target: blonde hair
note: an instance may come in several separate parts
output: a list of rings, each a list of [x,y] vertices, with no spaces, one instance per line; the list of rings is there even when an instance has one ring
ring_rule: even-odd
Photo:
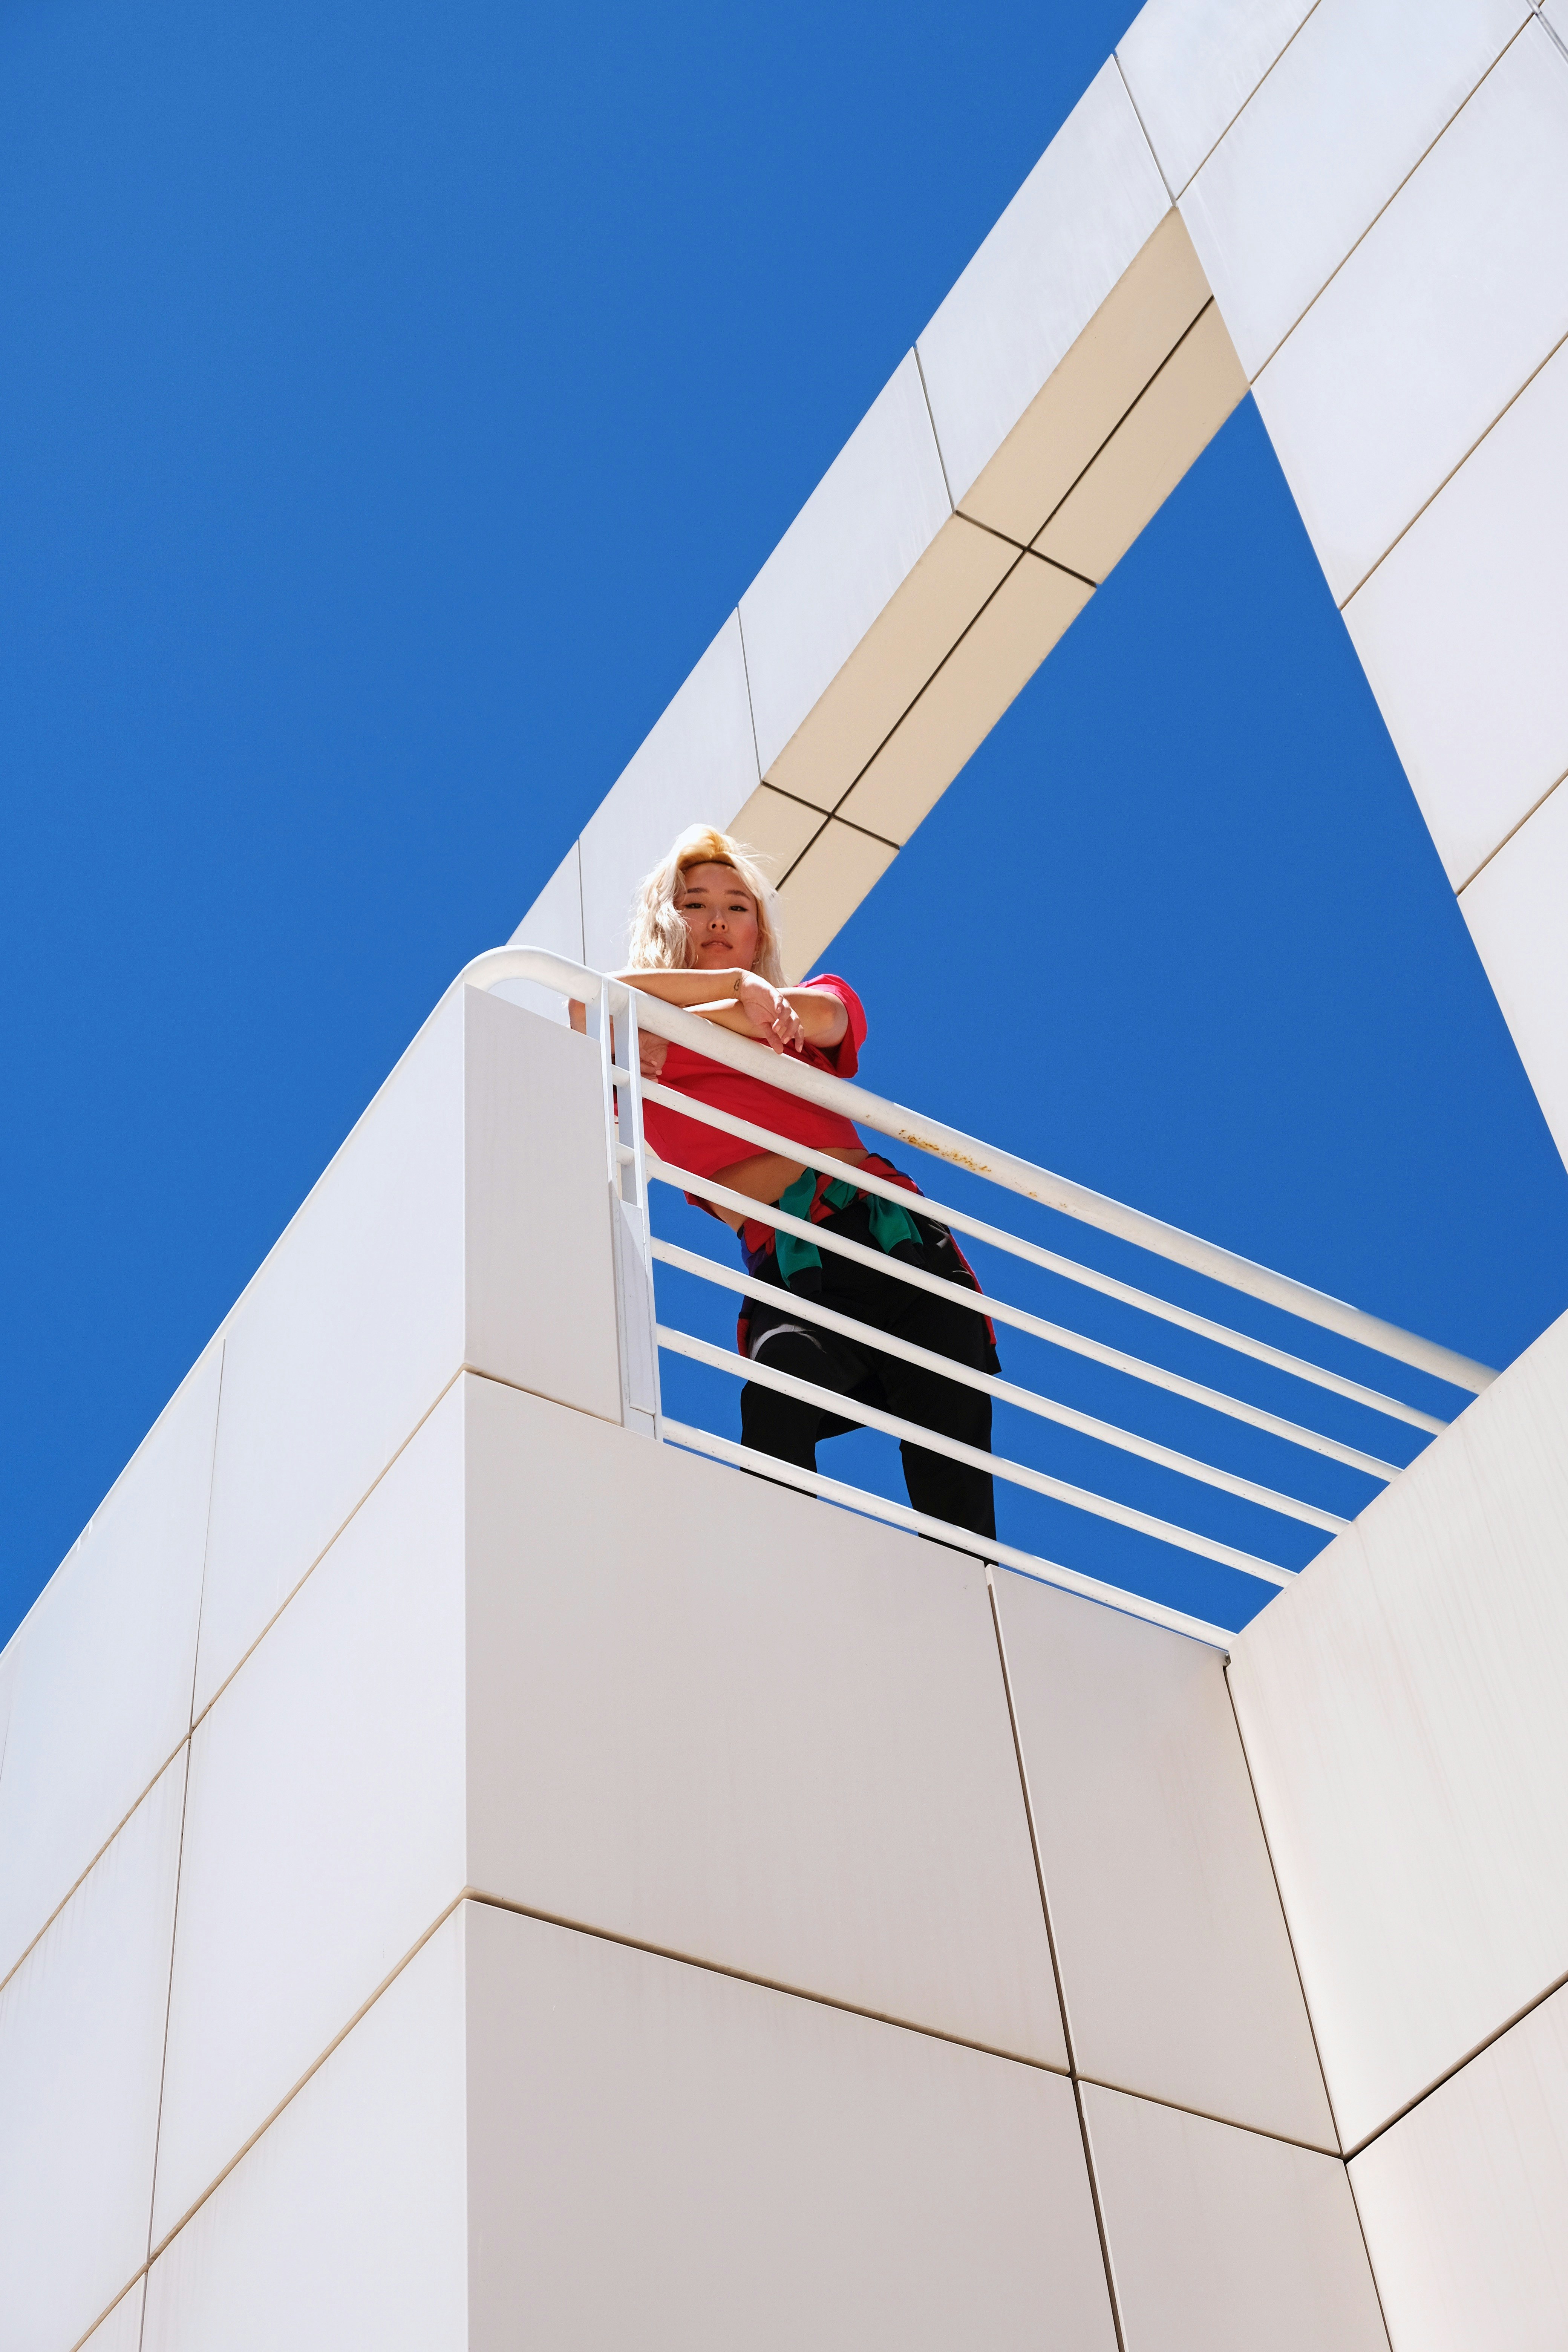
[[[691,867],[710,863],[731,868],[756,904],[759,939],[752,969],[776,987],[785,986],[775,896],[754,852],[714,827],[692,826],[679,835],[666,856],[640,883],[634,904],[628,948],[627,970],[689,969],[695,963],[689,929],[675,903],[685,873]]]

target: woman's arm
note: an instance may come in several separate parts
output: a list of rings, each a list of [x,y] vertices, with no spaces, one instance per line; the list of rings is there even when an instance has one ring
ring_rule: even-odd
[[[782,991],[783,997],[797,1016],[801,1042],[826,1050],[840,1044],[848,1028],[848,1012],[841,998],[831,991],[802,988]],[[752,1021],[743,1006],[731,999],[689,1006],[697,1016],[745,1036],[765,1036],[765,1033]]]
[[[626,971],[615,977],[644,992],[757,1039],[779,1053],[810,1041],[793,998],[816,998],[821,992],[780,991],[756,973],[738,968]]]
[[[754,973],[740,971],[662,970],[651,971],[626,971],[615,975],[621,982],[742,1035],[756,1039],[781,1052],[807,1044],[828,1051],[841,1042],[848,1028],[848,1012],[841,998],[832,991],[805,988],[778,991]],[[658,1062],[662,1066],[664,1045],[648,1033],[644,1042],[643,1076],[658,1076],[658,1068],[649,1067],[649,1047],[658,1044]],[[579,1032],[586,1028],[586,1008],[574,1000],[569,1006],[570,1024]],[[715,998],[715,988],[726,992]]]
[[[777,994],[755,975],[733,967],[706,970],[686,969],[628,970],[613,974],[614,978],[659,1000],[685,1009],[712,1006],[715,1000],[733,1005],[742,996],[746,982],[754,983],[754,989],[767,989],[770,999]],[[586,1027],[586,1006],[576,1000],[568,1002],[571,1027],[582,1033]],[[759,1013],[765,1009],[758,1003]]]

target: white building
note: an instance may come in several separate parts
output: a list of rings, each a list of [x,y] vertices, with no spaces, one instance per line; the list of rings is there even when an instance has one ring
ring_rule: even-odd
[[[1568,2342],[1568,1326],[1549,1329],[1226,1649],[653,1442],[637,1203],[609,1211],[602,1060],[536,980],[452,990],[408,1050],[0,1659],[0,2352],[195,2352],[207,2347],[1046,2343],[1130,2352],[1462,2352]],[[1568,24],[1559,0],[1151,0],[521,926],[519,938],[599,971],[617,961],[630,881],[684,822],[731,824],[778,856],[797,969],[812,963],[1250,384],[1560,1149],[1568,1138]],[[693,1552],[693,1516],[733,1532],[728,1549]]]

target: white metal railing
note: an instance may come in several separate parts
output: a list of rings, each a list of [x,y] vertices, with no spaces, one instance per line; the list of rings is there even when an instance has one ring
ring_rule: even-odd
[[[657,1320],[654,1266],[661,1265],[732,1294],[777,1301],[779,1290],[734,1264],[656,1237],[648,1207],[649,1181],[661,1181],[966,1307],[1001,1325],[1386,1484],[1399,1465],[1313,1427],[997,1297],[966,1288],[654,1158],[644,1145],[644,1098],[733,1136],[741,1146],[781,1154],[910,1208],[912,1196],[900,1186],[640,1076],[639,1027],[843,1115],[856,1123],[1447,1384],[1476,1393],[1495,1376],[1489,1368],[1024,1160],[550,953],[521,946],[492,950],[468,966],[460,981],[482,988],[521,979],[587,1004],[599,1038],[615,1239],[626,1420],[655,1436],[750,1469],[761,1459],[719,1433],[669,1420],[660,1409],[659,1350],[820,1405],[836,1415],[989,1472],[997,1479],[1277,1587],[1291,1582],[1293,1569],[1003,1454],[987,1454]],[[791,1291],[790,1315],[984,1392],[997,1402],[1332,1537],[1351,1522],[1310,1500],[1239,1475],[1034,1390],[940,1357]],[[1426,1435],[1445,1427],[1444,1420],[1397,1397],[1049,1249],[927,1194],[919,1213],[1007,1256]],[[932,1535],[1050,1582],[1223,1647],[1227,1630],[1016,1546],[957,1530],[868,1490],[767,1457],[767,1476],[892,1523]]]

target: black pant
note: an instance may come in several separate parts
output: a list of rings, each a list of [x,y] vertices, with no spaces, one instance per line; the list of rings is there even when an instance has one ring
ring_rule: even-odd
[[[748,1346],[752,1360],[989,1453],[991,1441],[991,1398],[982,1391],[847,1339],[791,1312],[791,1292],[781,1287],[778,1299],[752,1303]],[[978,1370],[995,1371],[995,1358],[982,1315],[824,1248],[820,1278],[809,1271],[795,1277],[795,1293],[898,1338]],[[996,1533],[991,1475],[903,1441],[900,1450],[910,1503],[919,1511],[989,1538]],[[741,1397],[743,1445],[814,1471],[817,1439],[852,1430],[858,1423],[754,1382],[745,1383]],[[907,1243],[898,1255],[963,1284],[964,1271],[942,1229],[927,1226],[927,1243],[918,1257]],[[828,1227],[867,1245],[870,1238],[866,1205],[858,1202],[833,1216]]]

